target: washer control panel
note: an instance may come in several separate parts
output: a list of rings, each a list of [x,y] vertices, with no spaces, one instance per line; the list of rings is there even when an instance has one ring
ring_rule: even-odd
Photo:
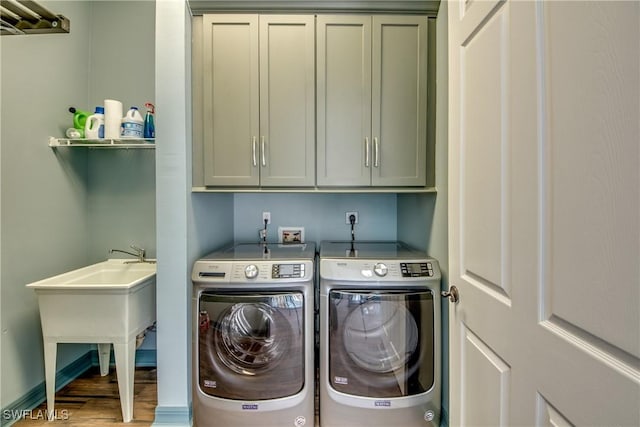
[[[219,283],[287,283],[312,280],[314,271],[313,261],[291,260],[286,260],[281,262],[267,261],[246,261],[218,262],[202,261],[196,262],[192,274],[192,280],[196,282]]]
[[[402,277],[431,277],[434,275],[433,264],[430,262],[421,262],[419,263],[400,263]]]
[[[303,278],[305,275],[305,265],[300,263],[284,263],[280,264],[272,264],[272,272],[271,279],[296,278]]]

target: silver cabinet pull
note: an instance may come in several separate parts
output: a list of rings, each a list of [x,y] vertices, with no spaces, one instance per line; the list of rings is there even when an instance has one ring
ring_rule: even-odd
[[[262,166],[265,167],[266,167],[266,161],[265,142],[265,137],[263,136],[261,136],[261,150]]]
[[[369,138],[367,137],[365,137],[365,167],[369,168],[368,167],[370,166],[369,161]]]
[[[376,137],[373,138],[374,146],[374,167],[379,167],[379,145],[378,138]]]
[[[441,296],[445,298],[449,298],[450,303],[455,303],[459,301],[459,293],[456,286],[451,286],[448,291],[443,291],[441,292]]]
[[[258,137],[254,136],[252,138],[252,153],[253,167],[256,167],[257,165],[256,148],[257,138]]]

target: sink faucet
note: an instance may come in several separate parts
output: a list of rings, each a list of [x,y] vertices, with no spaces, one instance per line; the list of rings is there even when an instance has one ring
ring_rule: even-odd
[[[128,251],[119,249],[110,249],[109,252],[111,254],[115,252],[118,252],[130,255],[138,258],[137,261],[128,261],[124,263],[155,263],[155,261],[150,261],[145,258],[146,253],[145,249],[140,248],[134,245],[129,245],[136,253]]]

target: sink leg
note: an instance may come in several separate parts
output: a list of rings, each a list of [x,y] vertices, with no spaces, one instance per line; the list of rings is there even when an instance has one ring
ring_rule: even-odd
[[[47,401],[47,414],[52,417],[53,417],[55,406],[56,368],[57,346],[57,342],[53,341],[45,341],[44,344],[45,370],[46,395]]]
[[[101,376],[106,376],[109,372],[110,357],[111,343],[100,343],[102,344],[97,344],[98,348],[98,352],[100,371]]]
[[[124,343],[114,343],[114,349],[119,392],[120,396],[123,419],[124,422],[130,422],[133,417],[133,410],[135,363],[135,348],[136,340],[134,339]]]

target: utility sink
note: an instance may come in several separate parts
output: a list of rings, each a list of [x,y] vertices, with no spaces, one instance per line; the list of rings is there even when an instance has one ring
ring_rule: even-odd
[[[39,290],[50,290],[54,289],[63,290],[72,290],[85,289],[89,290],[102,289],[130,289],[141,284],[150,278],[155,277],[156,267],[155,263],[133,261],[120,259],[110,259],[105,261],[35,282],[26,286]]]
[[[105,261],[25,285],[36,292],[39,304],[44,344],[45,367],[48,413],[54,413],[57,343],[96,343],[98,347],[101,375],[108,375],[111,343],[113,344],[121,403],[124,423],[133,419],[133,390],[135,362],[136,337],[155,322],[156,290],[156,264],[144,263],[121,259],[110,259]]]

